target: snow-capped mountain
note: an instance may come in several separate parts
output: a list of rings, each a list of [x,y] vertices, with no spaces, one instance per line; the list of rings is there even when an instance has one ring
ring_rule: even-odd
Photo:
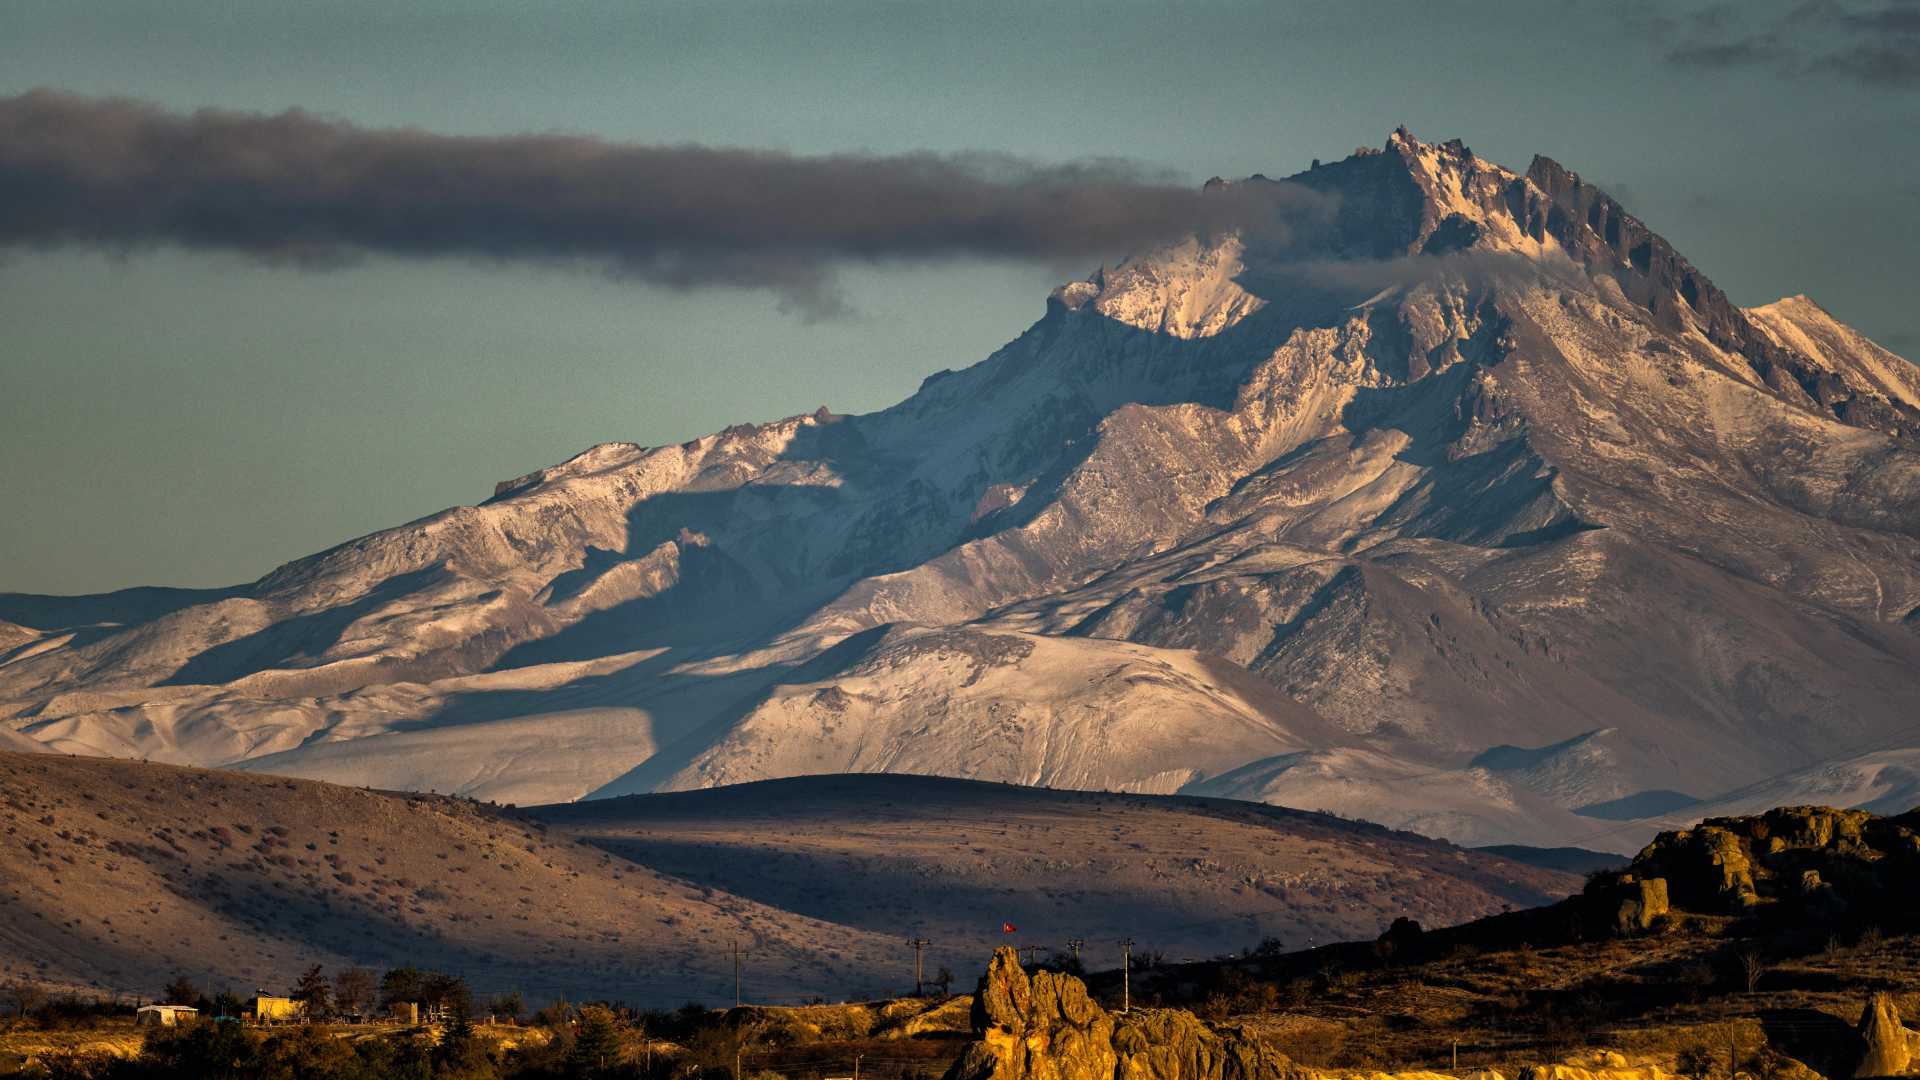
[[[1198,236],[1055,289],[1039,322],[979,365],[933,375],[905,402],[869,416],[815,412],[664,447],[612,443],[499,486],[493,498],[343,544],[233,589],[0,599],[0,723],[52,748],[532,802],[838,771],[925,772],[1058,786],[1239,795],[1381,820],[1472,842],[1577,843],[1589,828],[1618,849],[1642,838],[1606,820],[1623,807],[1705,799],[1920,731],[1920,372],[1799,297],[1745,310],[1606,194],[1544,157],[1518,175],[1453,142],[1429,146],[1401,129],[1384,146],[1281,180],[1318,190],[1336,208],[1319,232],[1278,247],[1253,232]]]

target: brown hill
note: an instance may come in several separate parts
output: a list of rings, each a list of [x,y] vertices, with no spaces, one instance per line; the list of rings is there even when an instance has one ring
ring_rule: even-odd
[[[540,808],[532,813],[563,833],[682,878],[812,918],[894,936],[932,938],[934,960],[966,973],[979,969],[997,944],[1035,942],[1054,950],[1070,938],[1085,939],[1089,964],[1118,963],[1117,939],[1132,935],[1143,951],[1209,956],[1275,936],[1289,947],[1372,936],[1402,915],[1440,924],[1555,900],[1579,885],[1576,876],[1463,850],[1444,842],[1326,815],[1221,799],[1068,791],[911,775],[854,774],[795,778],[678,793],[599,800]]]
[[[390,795],[313,782],[113,760],[0,753],[0,979],[24,975],[53,985],[154,995],[175,972],[214,988],[284,990],[306,964],[416,965],[464,974],[478,992],[520,988],[537,1001],[558,994],[596,994],[665,1003],[732,994],[727,955],[736,936],[752,950],[756,991],[780,997],[819,992],[877,961],[893,944],[866,932],[799,917],[677,880],[560,837],[549,837],[541,823],[507,810],[445,797]]]
[[[817,778],[523,811],[445,797],[380,793],[314,782],[114,760],[0,753],[0,981],[22,976],[60,987],[150,996],[180,972],[213,989],[285,988],[305,965],[414,965],[462,973],[481,994],[517,988],[536,1001],[559,993],[662,1004],[730,996],[732,941],[745,950],[746,996],[764,1002],[895,990],[911,980],[909,933],[938,938],[927,967],[974,971],[1010,919],[1028,942],[1083,936],[1101,948],[1128,931],[1162,948],[1216,948],[1274,934],[1292,939],[1364,936],[1401,912],[1443,924],[1569,892],[1575,879],[1428,840],[1316,815],[1210,800],[1069,793],[911,777]]]

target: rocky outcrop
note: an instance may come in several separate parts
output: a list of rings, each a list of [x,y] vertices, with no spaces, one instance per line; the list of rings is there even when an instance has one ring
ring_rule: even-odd
[[[1829,919],[1895,905],[1920,885],[1920,812],[1885,818],[1860,810],[1799,806],[1778,808],[1756,816],[1711,818],[1690,829],[1662,833],[1640,853],[1625,871],[1594,877],[1581,900],[1621,931],[1646,929],[1670,907],[1703,914],[1743,914],[1779,904],[1812,918]]]
[[[1867,1003],[1857,1028],[1864,1044],[1860,1061],[1852,1074],[1857,1079],[1898,1076],[1905,1074],[1912,1061],[1912,1034],[1902,1025],[1897,1008],[1891,996],[1885,993],[1875,993]]]
[[[1111,1014],[1091,999],[1082,980],[1062,973],[1040,972],[1029,978],[1011,947],[996,951],[974,997],[973,1024],[975,1039],[945,1076],[947,1080],[1303,1080],[1307,1075],[1276,1050],[1239,1029],[1213,1029],[1186,1010],[1141,1009]]]

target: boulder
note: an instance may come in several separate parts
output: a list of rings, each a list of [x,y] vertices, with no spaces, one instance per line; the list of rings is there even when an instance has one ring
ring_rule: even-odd
[[[1670,905],[1666,878],[1643,878],[1627,875],[1617,888],[1613,916],[1614,929],[1624,933],[1650,930],[1657,919],[1669,912]]]
[[[1880,992],[1870,998],[1864,1010],[1857,1029],[1864,1044],[1860,1062],[1852,1074],[1857,1080],[1861,1078],[1898,1076],[1906,1071],[1911,1061],[1909,1034],[1901,1023],[1897,1007],[1888,993]]]

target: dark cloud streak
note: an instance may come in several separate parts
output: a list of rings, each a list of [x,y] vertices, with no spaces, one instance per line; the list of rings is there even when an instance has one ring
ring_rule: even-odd
[[[86,246],[125,250],[164,245],[239,252],[269,260],[323,267],[366,254],[590,263],[671,287],[736,286],[775,290],[785,303],[814,316],[838,310],[833,268],[842,262],[977,257],[1052,259],[1119,254],[1193,232],[1233,227],[1258,230],[1268,244],[1283,245],[1295,226],[1324,212],[1322,197],[1290,184],[1231,185],[1205,192],[1119,161],[1045,165],[996,154],[796,155],[760,150],[616,143],[579,135],[451,136],[410,129],[368,129],[298,111],[270,115],[214,110],[182,114],[132,100],[85,98],[40,89],[0,101],[0,247]]]
[[[1920,0],[1881,0],[1865,3],[1848,0],[1803,0],[1783,9],[1750,2],[1737,6],[1721,3],[1684,14],[1649,15],[1645,22],[1675,40],[1666,50],[1667,59],[1683,65],[1720,70],[1747,68],[1767,70],[1785,77],[1833,76],[1865,85],[1888,89],[1920,89]]]

